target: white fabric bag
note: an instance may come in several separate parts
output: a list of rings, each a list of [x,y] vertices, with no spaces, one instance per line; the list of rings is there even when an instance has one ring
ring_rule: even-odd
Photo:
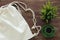
[[[7,5],[0,7],[0,33],[3,35],[0,35],[1,36],[4,36],[3,38],[0,38],[0,40],[29,40],[31,38],[38,35],[41,28],[40,26],[36,26],[36,19],[35,18],[34,12],[30,8],[27,8],[27,7],[25,3],[22,3],[22,2],[17,2],[17,1],[15,1]],[[36,28],[38,32],[33,34],[32,33],[27,22],[26,21],[22,15],[22,13],[21,10],[19,9],[19,6],[21,6],[22,9],[26,11],[29,11],[30,10],[33,13],[33,22],[34,22],[34,25],[33,25],[32,29]],[[25,6],[25,8],[21,4],[23,4]],[[16,7],[13,6],[12,5],[15,5]],[[40,29],[37,28],[40,27]],[[17,5],[17,4],[19,4]],[[18,5],[20,5],[18,6]],[[17,9],[16,8],[17,7]],[[6,37],[4,38],[4,37]]]

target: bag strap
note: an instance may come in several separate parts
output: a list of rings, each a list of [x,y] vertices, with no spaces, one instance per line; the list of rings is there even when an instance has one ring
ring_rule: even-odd
[[[15,5],[17,7],[18,11],[22,11],[20,9],[19,6],[25,11],[31,11],[32,14],[33,16],[33,23],[35,24],[33,26],[31,29],[35,29],[36,28],[37,29],[37,33],[34,33],[34,36],[37,36],[39,33],[41,29],[41,26],[36,26],[37,21],[36,20],[34,11],[31,9],[30,8],[27,8],[27,5],[25,3],[22,2],[15,1],[9,4],[9,5]],[[26,7],[23,7],[23,5]],[[39,30],[38,27],[40,28]],[[23,5],[20,4],[23,4]],[[17,5],[18,4],[18,5]],[[18,5],[19,5],[19,6]]]

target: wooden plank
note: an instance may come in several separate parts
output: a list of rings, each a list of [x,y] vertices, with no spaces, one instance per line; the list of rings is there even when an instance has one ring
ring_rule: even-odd
[[[40,18],[41,14],[40,16],[41,11],[40,13],[42,6],[48,1],[46,0],[17,0],[15,1],[20,1],[26,3],[29,8],[33,9],[36,15],[37,21],[37,25],[41,25],[41,27],[44,23]],[[50,39],[45,38],[41,35],[41,31],[39,35],[29,40],[60,40],[60,18],[55,18],[57,19],[53,19],[51,23],[52,24],[55,26],[56,30],[56,34],[54,38],[50,38]],[[32,24],[32,19],[31,14],[30,14],[27,12],[23,12],[23,15],[24,17],[27,21],[30,26],[30,29],[32,27],[33,23]],[[60,17],[60,0],[51,0],[51,3],[56,6],[58,7],[58,12],[57,13]],[[7,4],[15,0],[3,0],[1,1],[0,2],[0,6]],[[27,13],[29,14],[26,14]]]

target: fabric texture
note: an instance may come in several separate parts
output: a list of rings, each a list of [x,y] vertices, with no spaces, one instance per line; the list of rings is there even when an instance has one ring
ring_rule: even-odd
[[[18,12],[16,8],[12,6],[7,6],[9,7],[1,8],[0,10],[0,14],[1,12],[0,17],[0,32],[1,32],[6,36],[8,36],[6,37],[10,40],[27,40],[31,38],[32,38],[33,35],[29,27],[29,26],[23,17],[20,12]]]

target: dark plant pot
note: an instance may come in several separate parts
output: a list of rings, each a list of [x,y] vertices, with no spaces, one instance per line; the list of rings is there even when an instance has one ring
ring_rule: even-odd
[[[51,38],[55,36],[55,29],[52,25],[48,24],[47,24],[43,26],[42,27],[41,32],[43,36],[47,38]]]

